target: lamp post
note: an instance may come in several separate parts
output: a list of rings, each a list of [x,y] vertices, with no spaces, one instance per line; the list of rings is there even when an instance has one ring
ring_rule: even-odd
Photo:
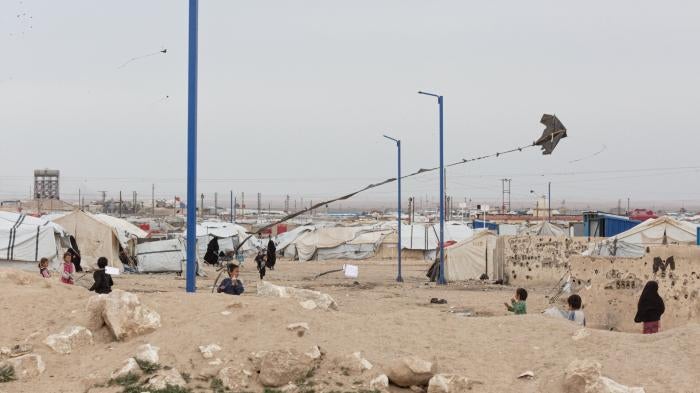
[[[436,97],[438,101],[439,109],[439,142],[440,182],[439,188],[440,204],[440,237],[438,246],[440,250],[439,255],[440,255],[438,284],[446,284],[444,273],[444,165],[443,132],[443,96],[431,93],[419,91],[418,94],[421,94]]]
[[[398,273],[396,281],[399,282],[403,282],[401,267],[402,241],[401,243],[401,210],[402,212],[401,203],[401,141],[397,139],[390,137],[386,135],[382,135],[386,138],[396,143],[398,154],[398,173],[397,177],[398,189],[397,217],[398,229],[397,231],[398,235]]]
[[[189,0],[189,31],[188,54],[188,138],[187,161],[188,165],[187,178],[187,210],[186,285],[186,291],[191,293],[196,292],[196,205],[197,147],[197,95],[198,25],[198,0]]]

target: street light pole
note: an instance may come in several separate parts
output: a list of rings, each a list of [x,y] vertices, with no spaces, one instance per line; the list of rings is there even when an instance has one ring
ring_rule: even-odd
[[[551,211],[552,213],[551,206],[551,182],[548,182],[548,222],[551,222]]]
[[[198,0],[189,0],[189,15],[188,70],[188,151],[187,160],[188,164],[187,185],[187,211],[186,284],[186,291],[192,293],[196,291],[196,203],[197,196],[196,191],[197,161],[197,72],[198,50]]]
[[[402,210],[401,205],[401,141],[397,139],[390,137],[386,135],[382,135],[386,138],[395,142],[397,147],[398,153],[398,174],[397,178],[398,188],[397,218],[398,227],[397,231],[398,235],[398,273],[396,281],[399,282],[403,282],[401,267],[402,246],[401,237],[401,214]]]
[[[444,194],[444,159],[443,136],[443,96],[431,93],[419,91],[418,93],[421,94],[436,97],[438,101],[439,109],[439,147],[440,177],[439,193],[440,199],[440,237],[438,245],[440,251],[439,253],[440,257],[439,268],[438,284],[446,284],[444,273]]]

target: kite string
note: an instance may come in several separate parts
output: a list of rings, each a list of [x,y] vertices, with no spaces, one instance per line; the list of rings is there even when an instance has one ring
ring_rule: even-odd
[[[360,193],[376,187],[396,181],[396,178],[390,178],[378,183],[371,184],[365,187],[346,195],[333,199],[317,203],[310,207],[288,215],[251,233],[241,242],[235,248],[234,253],[237,253],[240,248],[251,238],[255,235],[258,235],[276,225],[328,204],[341,200],[348,199]],[[521,152],[526,149],[536,146],[534,142],[533,144],[518,147],[508,150],[491,154],[458,161],[447,165],[446,167],[454,166],[467,163],[494,157],[499,157],[506,154],[517,152]],[[420,174],[437,170],[440,167],[433,167],[435,168],[423,169],[401,177],[403,179]]]

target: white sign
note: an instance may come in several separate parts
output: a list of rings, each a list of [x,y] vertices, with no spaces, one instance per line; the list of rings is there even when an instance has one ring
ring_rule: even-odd
[[[488,212],[490,207],[488,206],[490,205],[481,205],[481,210],[485,212]]]
[[[346,278],[357,278],[359,274],[359,267],[355,265],[343,265],[344,273]]]
[[[119,269],[114,267],[107,266],[106,268],[105,266],[105,272],[110,275],[119,275],[120,273]]]

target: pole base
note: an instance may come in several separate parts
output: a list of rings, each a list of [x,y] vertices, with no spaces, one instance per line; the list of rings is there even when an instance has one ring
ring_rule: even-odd
[[[403,278],[400,276],[399,275],[396,279],[397,282],[404,282]]]

